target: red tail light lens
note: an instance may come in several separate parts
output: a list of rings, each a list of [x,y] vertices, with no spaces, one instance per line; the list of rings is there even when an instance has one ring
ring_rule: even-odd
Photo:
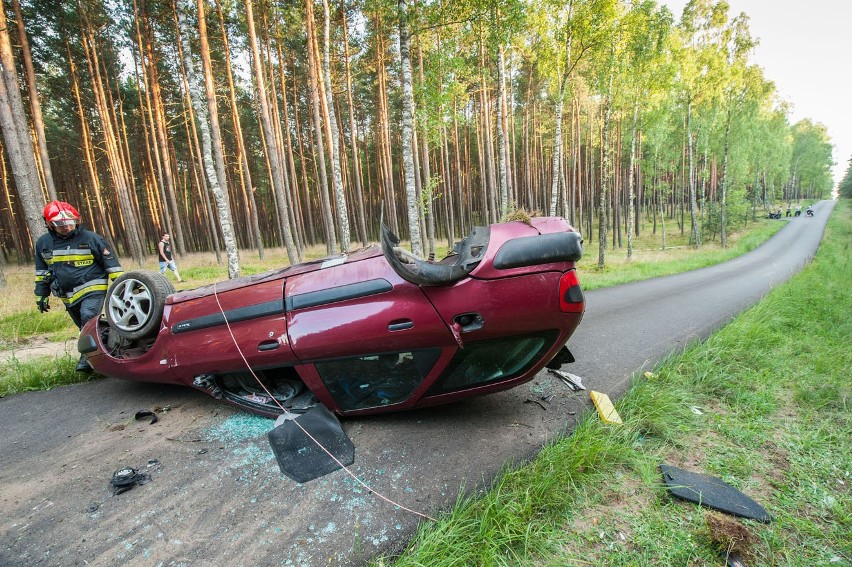
[[[577,277],[575,270],[570,270],[561,277],[559,287],[559,293],[560,311],[568,313],[583,313],[585,308],[585,303],[584,296]]]

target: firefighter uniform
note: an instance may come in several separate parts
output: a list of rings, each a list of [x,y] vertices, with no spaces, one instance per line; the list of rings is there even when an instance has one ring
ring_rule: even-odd
[[[89,320],[100,313],[109,283],[123,273],[120,263],[103,237],[78,225],[75,229],[64,236],[52,230],[40,237],[35,245],[35,296],[46,297],[52,293],[61,299],[75,324],[80,328]]]

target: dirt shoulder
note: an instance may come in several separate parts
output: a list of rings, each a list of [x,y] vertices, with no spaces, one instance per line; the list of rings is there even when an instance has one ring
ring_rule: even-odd
[[[79,357],[76,338],[72,338],[61,341],[54,341],[50,340],[45,336],[36,336],[13,348],[4,348],[0,349],[0,364],[7,363],[13,359],[23,362],[41,356],[58,358],[65,356],[69,356],[75,358]]]

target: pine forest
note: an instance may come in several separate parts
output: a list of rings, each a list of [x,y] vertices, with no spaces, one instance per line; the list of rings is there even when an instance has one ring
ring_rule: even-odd
[[[171,233],[176,254],[214,250],[232,278],[240,275],[240,254],[264,255],[264,249],[284,248],[291,264],[303,261],[307,247],[323,244],[329,255],[345,253],[378,240],[380,218],[423,258],[465,236],[473,226],[497,222],[516,212],[563,216],[583,233],[587,249],[602,267],[608,250],[630,248],[632,238],[651,224],[686,235],[694,247],[712,239],[725,245],[727,234],[775,209],[831,196],[832,146],[824,126],[806,119],[794,124],[771,79],[749,59],[758,40],[750,33],[748,15],[731,13],[725,1],[692,0],[679,15],[651,0],[340,0],[3,0],[0,15],[0,125],[2,129],[0,231],[2,263],[32,263],[32,242],[46,230],[41,215],[46,201],[69,201],[82,213],[84,225],[113,241],[128,269],[144,263],[164,231]]]

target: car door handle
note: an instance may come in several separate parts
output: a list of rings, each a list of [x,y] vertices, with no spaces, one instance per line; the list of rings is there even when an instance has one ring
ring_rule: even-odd
[[[407,320],[398,320],[391,322],[388,326],[388,331],[397,331],[409,329],[414,326],[414,322],[410,320],[406,319]]]
[[[258,344],[258,351],[262,352],[274,350],[280,347],[280,342],[277,340],[268,340],[262,342]]]

